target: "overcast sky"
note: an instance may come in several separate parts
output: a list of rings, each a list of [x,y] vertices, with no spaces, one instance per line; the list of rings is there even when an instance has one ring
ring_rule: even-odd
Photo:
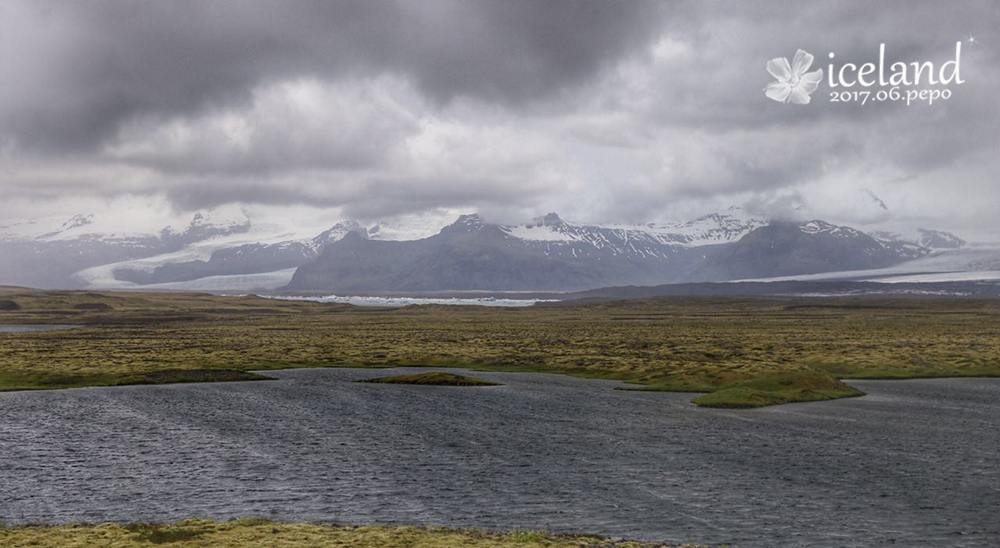
[[[7,218],[73,213],[123,202],[184,212],[234,203],[328,208],[344,218],[374,219],[454,210],[477,211],[503,220],[524,219],[553,210],[580,221],[652,221],[686,217],[734,204],[768,214],[817,217],[864,226],[893,222],[972,230],[994,227],[1000,215],[1000,117],[1000,3],[993,1],[668,2],[457,0],[325,2],[281,1],[63,2],[0,0],[0,216]],[[878,62],[879,44],[886,43],[886,61],[952,61],[956,42],[963,41],[960,85],[915,87],[951,90],[951,98],[934,104],[832,103],[826,77],[830,51],[838,62]],[[824,79],[808,105],[782,104],[766,97],[768,59],[793,56],[800,47],[816,56],[811,70],[824,69]]]

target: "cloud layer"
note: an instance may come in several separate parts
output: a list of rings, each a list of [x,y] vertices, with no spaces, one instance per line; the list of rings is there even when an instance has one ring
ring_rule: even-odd
[[[126,196],[158,196],[183,211],[230,203],[337,208],[345,215],[373,219],[456,207],[516,218],[556,210],[583,220],[652,221],[739,203],[775,215],[816,215],[861,224],[891,220],[985,226],[997,217],[1000,192],[996,183],[1000,65],[1000,9],[995,2],[689,2],[547,1],[167,2],[139,5],[128,2],[49,3],[44,1],[4,0],[0,7],[0,216],[72,208],[82,200],[113,200]],[[865,104],[831,102],[825,79],[808,105],[781,105],[764,96],[767,60],[809,50],[826,77],[830,51],[838,62],[877,62],[879,44],[886,43],[887,61],[943,63],[954,56],[955,41],[962,41],[962,85],[951,86],[952,98],[932,105],[891,103]],[[889,208],[873,207],[875,194]]]

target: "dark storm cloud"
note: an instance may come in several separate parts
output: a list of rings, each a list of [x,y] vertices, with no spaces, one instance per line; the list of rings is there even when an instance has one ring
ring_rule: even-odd
[[[585,80],[657,32],[662,21],[663,6],[652,2],[501,1],[431,0],[417,2],[360,0],[331,2],[227,1],[195,2],[12,2],[5,4],[0,68],[7,91],[0,106],[0,130],[27,148],[88,149],[108,139],[123,121],[136,114],[177,115],[250,99],[251,89],[268,82],[303,76],[329,79],[395,73],[412,81],[432,100],[444,103],[462,94],[510,105],[530,101]]]

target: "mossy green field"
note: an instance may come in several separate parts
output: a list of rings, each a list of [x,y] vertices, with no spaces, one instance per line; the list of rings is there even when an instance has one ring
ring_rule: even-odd
[[[502,308],[436,305],[383,308],[197,294],[162,293],[38,291],[4,287],[0,299],[16,304],[0,311],[0,324],[76,324],[84,327],[62,331],[0,334],[0,391],[183,381],[238,380],[247,372],[291,367],[353,367],[452,366],[478,370],[558,373],[631,382],[638,389],[701,392],[730,390],[698,403],[740,407],[858,395],[834,379],[917,378],[1000,375],[1000,300],[905,300],[793,298],[674,298]]]

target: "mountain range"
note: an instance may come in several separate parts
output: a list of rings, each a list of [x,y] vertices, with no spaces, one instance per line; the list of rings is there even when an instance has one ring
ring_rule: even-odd
[[[736,207],[685,222],[640,224],[580,224],[564,221],[554,212],[521,225],[493,224],[476,215],[464,215],[443,228],[385,223],[366,226],[353,220],[320,227],[314,225],[290,227],[254,221],[238,207],[199,213],[182,222],[156,230],[130,232],[83,213],[61,222],[54,220],[0,226],[0,283],[59,288],[119,288],[349,292],[484,291],[574,291],[609,286],[736,280],[811,275],[848,271],[873,271],[932,257],[946,250],[963,249],[965,242],[951,233],[924,229],[910,239],[887,231],[870,233],[818,220],[803,222],[774,221],[748,214]]]
[[[367,240],[355,232],[326,246],[316,259],[299,266],[287,287],[294,291],[442,291],[446,290],[537,291],[579,290],[614,285],[648,285],[696,281],[717,281],[887,267],[927,255],[931,248],[902,240],[878,239],[857,230],[820,221],[801,223],[775,222],[742,215],[742,210],[732,209],[723,214],[712,214],[686,223],[659,225],[580,225],[567,223],[553,213],[526,225],[509,226],[486,223],[477,215],[465,215],[433,236],[416,241],[394,242]]]

